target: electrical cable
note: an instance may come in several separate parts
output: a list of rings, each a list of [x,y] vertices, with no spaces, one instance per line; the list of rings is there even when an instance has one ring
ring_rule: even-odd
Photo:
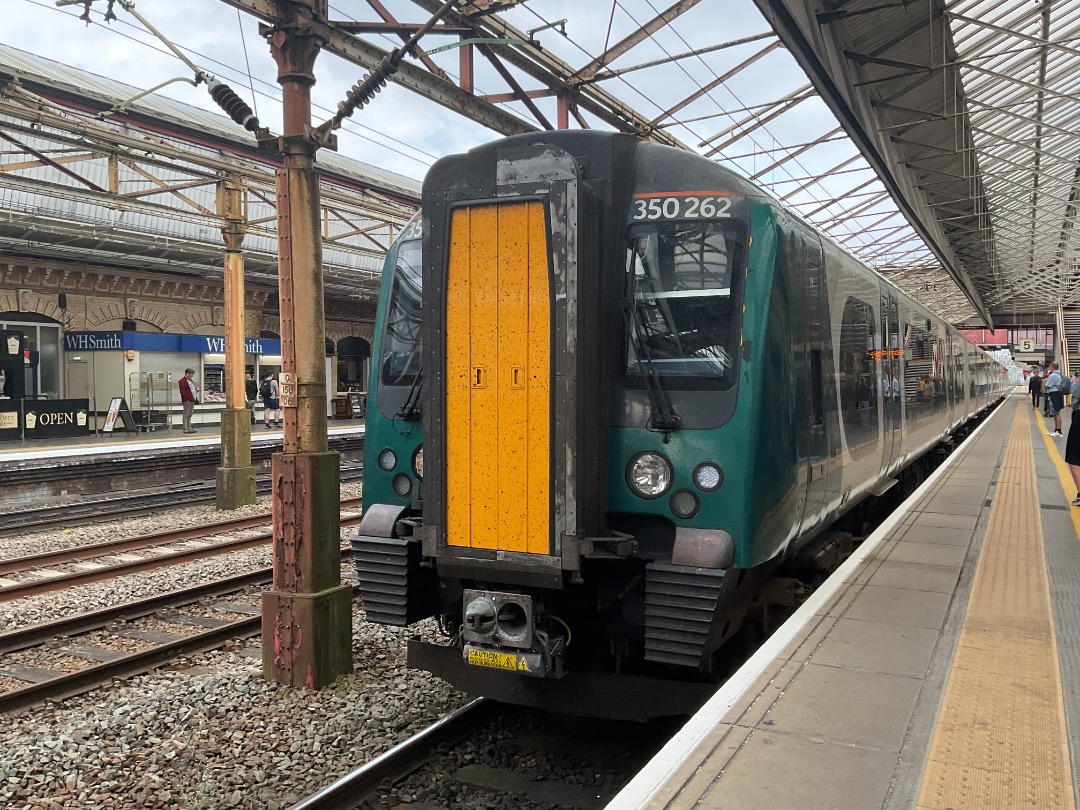
[[[258,115],[257,102],[254,87],[246,41],[240,9],[236,8],[239,29],[249,82],[249,88],[252,94],[252,102],[256,118]]]
[[[419,164],[426,169],[440,157],[418,147],[355,121],[349,121],[350,126],[343,127],[351,134],[377,147]],[[91,19],[91,24],[122,38],[143,46],[163,55],[171,55],[168,50],[155,43],[146,41],[111,26],[105,26]],[[190,47],[179,46],[202,60],[232,73],[238,77],[243,77],[244,71]],[[261,95],[266,99],[280,103],[280,88],[275,84],[253,76],[255,83],[276,90],[278,95],[266,92],[254,91],[256,95]],[[59,9],[39,0],[23,0],[27,3],[74,18],[79,18],[72,12]],[[356,130],[364,130],[393,143],[422,155],[424,159],[400,150],[384,142]],[[140,32],[144,30],[120,18],[117,24]],[[333,110],[313,103],[313,108],[331,115]]]

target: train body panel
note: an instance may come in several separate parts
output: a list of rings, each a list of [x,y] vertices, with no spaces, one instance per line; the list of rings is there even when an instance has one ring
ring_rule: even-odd
[[[438,614],[462,657],[442,675],[465,686],[478,669],[509,669],[547,680],[578,672],[693,678],[713,675],[716,655],[741,624],[755,584],[867,498],[885,490],[903,470],[1001,393],[989,359],[956,332],[743,179],[700,157],[619,134],[557,132],[514,136],[438,162],[425,180],[422,228],[413,222],[393,246],[383,277],[369,397],[364,522],[354,544],[364,602],[375,620],[399,624]]]

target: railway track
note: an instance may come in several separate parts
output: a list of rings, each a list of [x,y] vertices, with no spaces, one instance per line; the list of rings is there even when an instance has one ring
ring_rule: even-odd
[[[128,492],[117,496],[58,503],[36,508],[0,513],[0,535],[9,535],[77,524],[82,525],[116,519],[151,514],[163,509],[212,501],[216,495],[216,483],[212,482],[173,486],[147,491]],[[344,483],[363,480],[363,463],[342,464],[340,481]],[[256,482],[257,493],[264,494],[271,492],[271,482],[268,476],[260,476]]]
[[[497,717],[501,707],[493,701],[478,697],[456,711],[447,715],[425,729],[293,806],[289,810],[351,810],[372,799],[378,800],[380,790],[403,779],[428,762],[438,747],[456,743]]]
[[[212,524],[66,548],[29,556],[0,560],[0,602],[7,601],[108,579],[123,575],[167,566],[260,546],[270,542],[273,533],[257,528],[267,526],[272,521],[269,512],[256,516],[223,521]],[[342,513],[341,526],[347,526],[359,524],[361,499],[348,499],[341,502]],[[238,531],[247,531],[242,537],[209,542],[205,539]],[[56,570],[60,565],[66,565],[73,570]],[[136,551],[145,552],[147,556],[131,554]]]
[[[589,720],[509,706],[484,698],[478,698],[293,806],[289,810],[351,810],[358,807],[435,806],[491,807],[533,803],[540,805],[600,810],[682,724],[675,721],[640,723]]]
[[[27,685],[0,693],[0,713],[14,712],[50,701],[58,701],[93,690],[112,681],[144,673],[177,658],[224,647],[233,641],[252,637],[261,633],[261,610],[254,606],[228,601],[227,597],[269,584],[272,580],[273,567],[264,567],[250,572],[115,606],[0,633],[0,656],[7,656],[36,647],[45,647],[60,655],[85,661],[86,666],[72,672],[63,672],[43,667],[14,664],[0,657],[0,678],[23,682]],[[85,641],[84,637],[96,631],[108,631],[109,635],[153,644],[149,648],[127,653]],[[182,609],[198,604],[198,613],[240,614],[245,618],[230,620],[182,613]],[[137,620],[153,618],[155,629],[150,631],[139,629]],[[162,624],[175,626],[177,633],[162,632]],[[343,548],[342,557],[350,553]]]

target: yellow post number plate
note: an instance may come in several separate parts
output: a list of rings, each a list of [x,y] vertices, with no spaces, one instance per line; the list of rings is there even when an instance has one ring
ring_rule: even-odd
[[[468,665],[508,670],[529,672],[530,668],[526,659],[513,653],[508,653],[470,648],[467,652],[467,661]]]

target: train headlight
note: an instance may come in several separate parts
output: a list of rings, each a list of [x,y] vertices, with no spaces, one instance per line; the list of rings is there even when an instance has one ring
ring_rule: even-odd
[[[719,466],[709,462],[705,462],[698,465],[693,472],[693,479],[696,486],[701,490],[705,492],[714,492],[723,482],[723,474]]]
[[[386,448],[379,453],[378,458],[378,464],[381,469],[388,472],[394,469],[397,463],[396,453],[391,448]]]
[[[424,455],[423,446],[421,445],[416,448],[413,454],[412,463],[413,472],[419,480],[423,480],[424,466]]]
[[[655,498],[661,496],[670,488],[672,481],[672,469],[670,464],[664,456],[654,452],[647,451],[638,454],[631,461],[627,470],[627,478],[629,486],[638,495],[644,498]]]
[[[393,491],[400,497],[406,497],[411,491],[412,485],[408,476],[403,474],[394,475],[392,482]]]
[[[670,507],[673,513],[680,518],[686,519],[695,516],[699,509],[699,502],[697,496],[689,490],[683,489],[673,494],[670,500]]]

